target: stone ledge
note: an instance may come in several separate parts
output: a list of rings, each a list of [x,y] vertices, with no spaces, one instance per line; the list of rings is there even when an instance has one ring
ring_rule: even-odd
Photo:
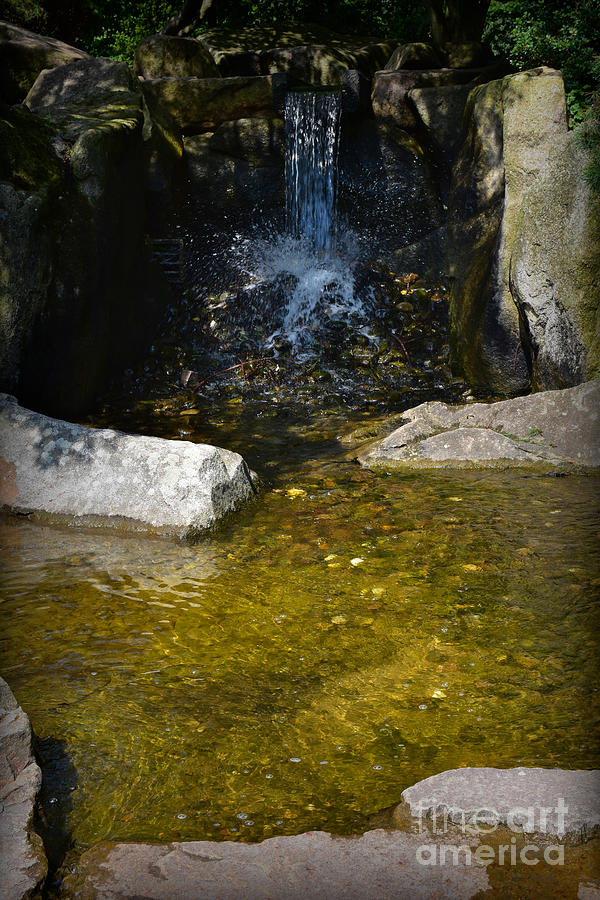
[[[359,457],[361,463],[368,466],[425,468],[448,467],[487,467],[528,466],[580,468],[600,468],[600,381],[591,381],[573,388],[545,392],[494,403],[476,403],[452,406],[435,401],[407,410],[403,415],[403,424],[387,437],[366,448]]]
[[[499,825],[506,825],[513,830],[550,837],[567,838],[577,841],[587,840],[600,833],[600,770],[573,770],[520,767],[508,769],[467,767],[443,772],[422,780],[402,793],[402,800],[407,805],[412,816],[425,819],[439,826],[444,820],[474,831],[466,833],[486,833]]]

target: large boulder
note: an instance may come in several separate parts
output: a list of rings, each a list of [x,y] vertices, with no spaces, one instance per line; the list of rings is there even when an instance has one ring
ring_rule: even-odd
[[[80,59],[89,59],[88,54],[57,39],[39,35],[4,21],[0,21],[0,101],[11,104],[22,101],[41,72]]]
[[[36,802],[42,781],[42,775],[33,753],[33,735],[29,719],[19,705],[6,682],[0,677],[0,869],[0,895],[7,900],[19,900],[39,895],[47,870],[47,863],[42,840],[32,827]]]
[[[196,77],[203,78],[220,76],[219,70],[206,46],[200,40],[156,34],[148,37],[138,44],[135,51],[134,70],[138,76],[148,79],[168,77]]]
[[[143,90],[150,107],[161,106],[167,110],[185,135],[192,135],[213,130],[223,122],[260,115],[276,114],[277,103],[274,99],[274,80],[271,76],[252,77],[204,78],[164,78],[142,81]]]
[[[207,46],[223,75],[229,77],[237,75],[262,75],[280,73],[286,74],[290,83],[302,85],[340,86],[344,70],[356,69],[368,78],[384,65],[394,46],[387,42],[363,42],[347,36],[339,35],[322,26],[304,25],[297,29],[262,26],[246,29],[242,32],[220,28],[202,34],[202,41]]]
[[[449,208],[448,267],[452,285],[451,310],[453,358],[471,383],[478,387],[504,393],[526,390],[531,385],[526,337],[520,327],[519,313],[510,290],[510,261],[525,194],[540,176],[553,145],[567,130],[565,95],[561,73],[547,68],[540,68],[491,82],[474,89],[469,96],[465,112],[467,129],[454,172]]]
[[[444,69],[406,69],[391,71],[387,70],[377,72],[373,78],[372,101],[374,114],[378,119],[389,122],[403,129],[414,131],[417,125],[417,120],[413,106],[409,102],[409,93],[418,88],[439,88],[449,85],[464,84],[474,80],[474,75],[472,71]]]
[[[592,381],[569,389],[541,392],[524,397],[487,404],[480,403],[452,406],[438,402],[428,402],[403,413],[402,424],[384,439],[365,449],[360,458],[362,463],[369,466],[423,468],[475,466],[480,467],[528,466],[572,468],[600,468],[600,381]]]
[[[145,236],[143,107],[141,97],[125,64],[112,61],[90,59],[77,61],[42,73],[27,96],[28,109],[6,107],[0,119],[0,218],[2,226],[0,293],[0,385],[35,407],[58,415],[75,415],[88,408],[115,370],[130,363],[150,340],[167,288],[150,262]]]
[[[126,434],[108,429],[93,429],[50,418],[20,407],[12,397],[0,394],[0,448],[2,476],[0,501],[8,507],[79,519],[92,516],[107,525],[134,522],[153,529],[173,531],[190,536],[209,527],[254,493],[251,476],[242,456],[214,446]]]
[[[431,44],[420,42],[413,42],[401,45],[396,48],[383,69],[393,71],[404,69],[432,69],[444,67],[445,62],[444,57]]]
[[[533,387],[537,389],[558,388],[576,384],[594,376],[600,364],[600,215],[589,186],[582,175],[588,161],[586,150],[581,146],[576,132],[558,136],[538,177],[525,195],[519,218],[515,225],[510,262],[509,289],[520,313],[531,358]]]

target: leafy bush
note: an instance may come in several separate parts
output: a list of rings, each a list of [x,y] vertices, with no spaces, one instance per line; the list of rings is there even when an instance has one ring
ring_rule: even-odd
[[[180,8],[180,3],[172,0],[147,0],[143,3],[131,4],[124,0],[104,0],[95,4],[98,19],[102,22],[101,27],[84,44],[84,48],[94,56],[105,56],[121,60],[131,64],[137,44],[145,37],[160,31],[168,20]]]
[[[596,203],[600,208],[600,89],[597,89],[592,96],[591,105],[582,124],[578,130],[579,141],[589,154],[589,158],[584,175],[591,188]],[[600,59],[595,59],[592,69],[593,73],[600,83]]]
[[[600,53],[600,0],[573,0],[565,5],[564,0],[538,0],[534,4],[528,0],[492,0],[487,17],[484,38],[496,53],[504,56],[519,70],[545,65],[562,70],[565,81],[568,110],[572,126],[582,122],[589,107],[597,75],[594,68],[595,57]]]

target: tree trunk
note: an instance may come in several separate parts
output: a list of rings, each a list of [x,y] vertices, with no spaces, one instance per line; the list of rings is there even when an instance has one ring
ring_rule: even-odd
[[[212,25],[214,24],[216,13],[216,0],[185,0],[182,8],[180,12],[169,20],[163,29],[162,33],[168,35],[185,35],[202,22]]]
[[[423,0],[430,20],[433,40],[434,44],[440,46],[446,43],[462,43],[480,41],[482,35],[490,0]]]

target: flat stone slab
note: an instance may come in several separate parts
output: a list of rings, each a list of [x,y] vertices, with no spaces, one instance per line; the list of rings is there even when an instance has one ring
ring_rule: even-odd
[[[19,900],[34,893],[46,876],[47,864],[42,841],[32,828],[32,819],[36,800],[42,781],[41,772],[33,756],[31,726],[28,718],[17,702],[6,682],[0,677],[0,899],[5,900]]]
[[[310,832],[295,836],[271,838],[258,844],[223,842],[185,842],[166,845],[100,843],[83,855],[75,873],[67,878],[64,885],[67,895],[78,900],[121,900],[139,898],[158,900],[218,900],[338,900],[383,900],[447,898],[466,900],[490,886],[485,867],[461,864],[432,868],[419,863],[418,851],[424,841],[421,835],[375,830],[358,837],[336,837],[324,832]]]
[[[260,76],[244,76],[205,78],[188,77],[184,78],[166,77],[146,80],[141,83],[144,94],[151,108],[158,106],[165,107],[186,136],[214,130],[223,122],[260,115],[274,115],[277,108],[277,88],[279,76]]]
[[[600,468],[600,379],[562,390],[548,391],[494,403],[476,403],[452,406],[438,402],[428,402],[403,413],[403,424],[388,436],[366,449],[359,457],[362,464],[369,466],[426,468],[445,467],[492,467],[537,465]]]
[[[401,796],[411,815],[419,820],[427,820],[434,833],[443,835],[446,822],[459,825],[466,834],[486,834],[502,824],[515,831],[576,840],[586,840],[600,833],[600,770],[573,770],[520,767],[508,769],[467,767],[443,772],[425,779],[405,790]]]
[[[210,445],[125,434],[111,429],[94,429],[47,417],[20,407],[12,397],[0,394],[0,503],[17,510],[34,511],[72,518],[99,517],[102,524],[117,525],[132,522],[156,529],[189,534],[209,527],[253,493],[251,473],[240,454]]]

